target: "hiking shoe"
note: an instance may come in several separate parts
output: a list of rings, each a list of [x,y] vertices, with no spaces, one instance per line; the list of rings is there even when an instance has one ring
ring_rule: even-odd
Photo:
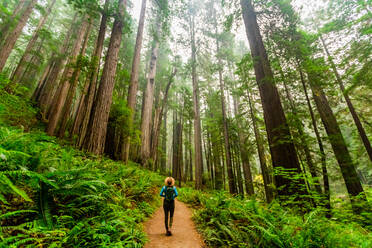
[[[167,231],[166,234],[166,236],[171,236],[172,235],[170,231]]]
[[[170,237],[171,235],[172,237],[172,232],[170,231],[168,231]]]

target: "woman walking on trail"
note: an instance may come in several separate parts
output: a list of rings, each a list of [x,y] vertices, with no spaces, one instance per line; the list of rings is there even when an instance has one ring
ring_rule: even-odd
[[[165,180],[165,186],[162,187],[160,194],[161,197],[164,197],[163,206],[165,217],[165,223],[166,233],[167,237],[172,235],[171,230],[173,222],[173,218],[175,206],[175,200],[174,200],[178,195],[177,189],[174,185],[175,183],[175,179],[171,177],[167,177]],[[169,223],[169,227],[168,224],[168,213],[170,214]]]

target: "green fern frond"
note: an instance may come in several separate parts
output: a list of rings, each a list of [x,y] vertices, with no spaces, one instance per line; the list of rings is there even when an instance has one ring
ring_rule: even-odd
[[[0,220],[2,219],[6,219],[10,217],[12,217],[26,213],[37,213],[36,211],[32,210],[15,210],[17,211],[8,212],[4,214],[0,215]]]
[[[0,174],[0,184],[2,184],[10,188],[15,193],[22,197],[23,199],[27,201],[32,202],[31,198],[21,189],[20,189],[14,185],[10,179],[6,176],[4,174]]]

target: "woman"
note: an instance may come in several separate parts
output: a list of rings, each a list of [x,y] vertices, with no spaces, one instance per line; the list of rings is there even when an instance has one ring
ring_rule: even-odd
[[[165,186],[162,187],[160,194],[161,197],[164,197],[163,206],[165,217],[165,222],[166,234],[168,236],[172,236],[171,229],[173,221],[173,217],[175,206],[175,200],[174,200],[178,195],[178,193],[176,187],[174,186],[175,182],[174,178],[168,176],[165,180]],[[169,227],[168,224],[168,213],[170,213],[169,223]]]

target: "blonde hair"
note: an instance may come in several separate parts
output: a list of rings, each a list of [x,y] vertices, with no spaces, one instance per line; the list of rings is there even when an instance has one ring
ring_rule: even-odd
[[[167,177],[164,182],[166,186],[174,186],[175,184],[175,179],[172,177]]]

